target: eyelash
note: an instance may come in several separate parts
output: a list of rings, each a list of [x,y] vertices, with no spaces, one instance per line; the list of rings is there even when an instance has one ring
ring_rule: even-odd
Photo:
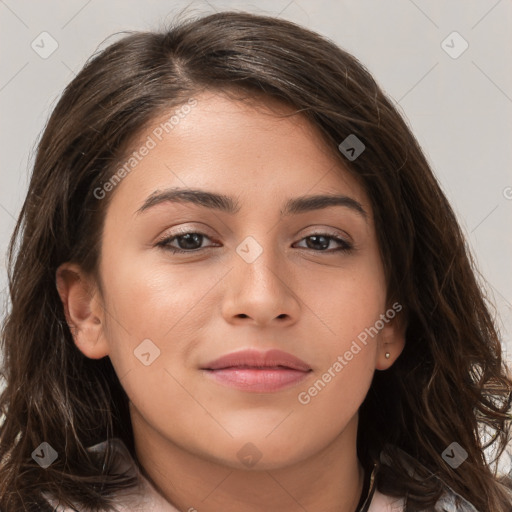
[[[157,242],[156,246],[160,247],[174,254],[181,253],[188,253],[186,254],[197,253],[209,247],[190,250],[185,250],[170,246],[171,242],[180,237],[192,234],[200,235],[205,238],[210,239],[207,235],[198,231],[184,231],[165,238]],[[349,253],[354,249],[353,245],[335,235],[336,234],[325,232],[319,232],[317,233],[313,233],[301,239],[300,241],[315,236],[321,236],[333,240],[342,246],[338,248],[329,250],[318,250],[302,247],[302,249],[306,249],[320,253],[330,253],[340,252]]]

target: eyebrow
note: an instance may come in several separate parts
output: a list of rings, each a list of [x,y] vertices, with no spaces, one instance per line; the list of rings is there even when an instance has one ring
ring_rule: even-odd
[[[156,190],[146,199],[142,205],[136,212],[137,215],[161,203],[190,203],[199,206],[220,211],[232,215],[240,212],[240,205],[237,199],[226,195],[198,189],[178,188],[172,188],[161,191]],[[284,208],[280,210],[281,216],[285,216],[313,211],[335,206],[342,206],[350,209],[357,213],[366,221],[368,214],[360,203],[354,199],[344,195],[330,194],[328,195],[319,195],[301,196],[289,199],[285,203]]]

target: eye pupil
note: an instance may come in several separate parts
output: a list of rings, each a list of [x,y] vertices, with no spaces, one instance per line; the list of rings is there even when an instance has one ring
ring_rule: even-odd
[[[177,236],[178,245],[183,249],[195,249],[198,247],[194,247],[194,243],[199,245],[201,247],[201,243],[202,235],[195,233],[187,233],[189,234],[182,235],[178,237]],[[185,244],[181,244],[181,240],[185,239]],[[192,241],[192,245],[190,245],[191,240]]]
[[[313,235],[308,237],[307,238],[308,242],[306,242],[309,248],[314,248],[318,250],[319,246],[314,244],[317,242],[321,239],[324,241],[320,245],[320,248],[325,249],[329,247],[329,238],[322,235]],[[310,244],[309,240],[312,240],[313,244]]]

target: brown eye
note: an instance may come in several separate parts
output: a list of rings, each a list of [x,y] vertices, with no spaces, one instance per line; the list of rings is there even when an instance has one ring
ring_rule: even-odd
[[[156,245],[172,252],[173,253],[184,253],[197,252],[205,248],[201,246],[201,242],[206,238],[210,238],[206,235],[199,232],[190,231],[174,235],[166,238],[158,242]],[[175,240],[178,246],[178,247],[171,245]]]
[[[174,253],[191,253],[198,252],[213,246],[201,247],[203,241],[210,238],[201,232],[189,231],[173,235],[160,240],[156,245]],[[329,253],[341,251],[348,252],[354,248],[350,243],[338,237],[327,233],[316,233],[303,238],[301,241],[306,239],[306,247],[300,247],[310,249],[316,252],[325,252]],[[332,243],[337,244],[339,247],[329,249]],[[174,243],[179,246],[172,245]]]
[[[349,251],[353,248],[351,244],[340,238],[336,236],[325,233],[317,233],[303,238],[302,240],[306,240],[307,249],[313,250],[317,252],[328,252],[345,251]],[[340,247],[328,250],[327,250],[333,241]]]

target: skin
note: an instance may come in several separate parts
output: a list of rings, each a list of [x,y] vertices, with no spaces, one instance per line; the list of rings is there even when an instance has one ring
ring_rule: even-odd
[[[288,108],[268,100],[258,108],[209,91],[197,96],[198,103],[115,188],[105,219],[100,262],[101,287],[75,263],[64,263],[57,271],[58,288],[77,347],[89,358],[109,357],[129,398],[137,461],[144,474],[167,500],[184,512],[194,506],[199,512],[288,510],[297,511],[353,512],[361,495],[364,472],[356,454],[357,412],[367,393],[375,370],[387,370],[404,347],[404,330],[394,317],[306,406],[298,402],[298,394],[309,389],[365,329],[373,325],[387,309],[385,277],[376,238],[371,205],[361,185],[341,165],[313,126],[300,115],[280,119],[275,112],[290,113]],[[304,381],[274,393],[252,393],[230,388],[206,378],[200,367],[215,358],[243,348],[282,349],[308,362],[312,370]],[[163,203],[136,214],[148,195],[172,187],[194,187],[235,197],[241,209],[234,215],[187,203]],[[367,219],[342,205],[284,217],[279,214],[287,199],[303,195],[340,193],[357,200],[368,214]],[[175,238],[173,247],[205,247],[200,251],[177,255],[155,245],[159,238],[175,235],[178,227],[207,235],[194,246]],[[309,236],[328,231],[354,244],[353,252],[332,251],[340,246],[331,237],[328,250],[307,243]],[[248,235],[255,239],[264,252],[249,264],[235,250]],[[161,354],[147,367],[133,353],[144,339],[151,339]],[[249,442],[257,448],[244,448],[262,457],[250,468],[236,454]],[[158,124],[170,117],[168,112],[146,128],[133,148],[139,148]]]

